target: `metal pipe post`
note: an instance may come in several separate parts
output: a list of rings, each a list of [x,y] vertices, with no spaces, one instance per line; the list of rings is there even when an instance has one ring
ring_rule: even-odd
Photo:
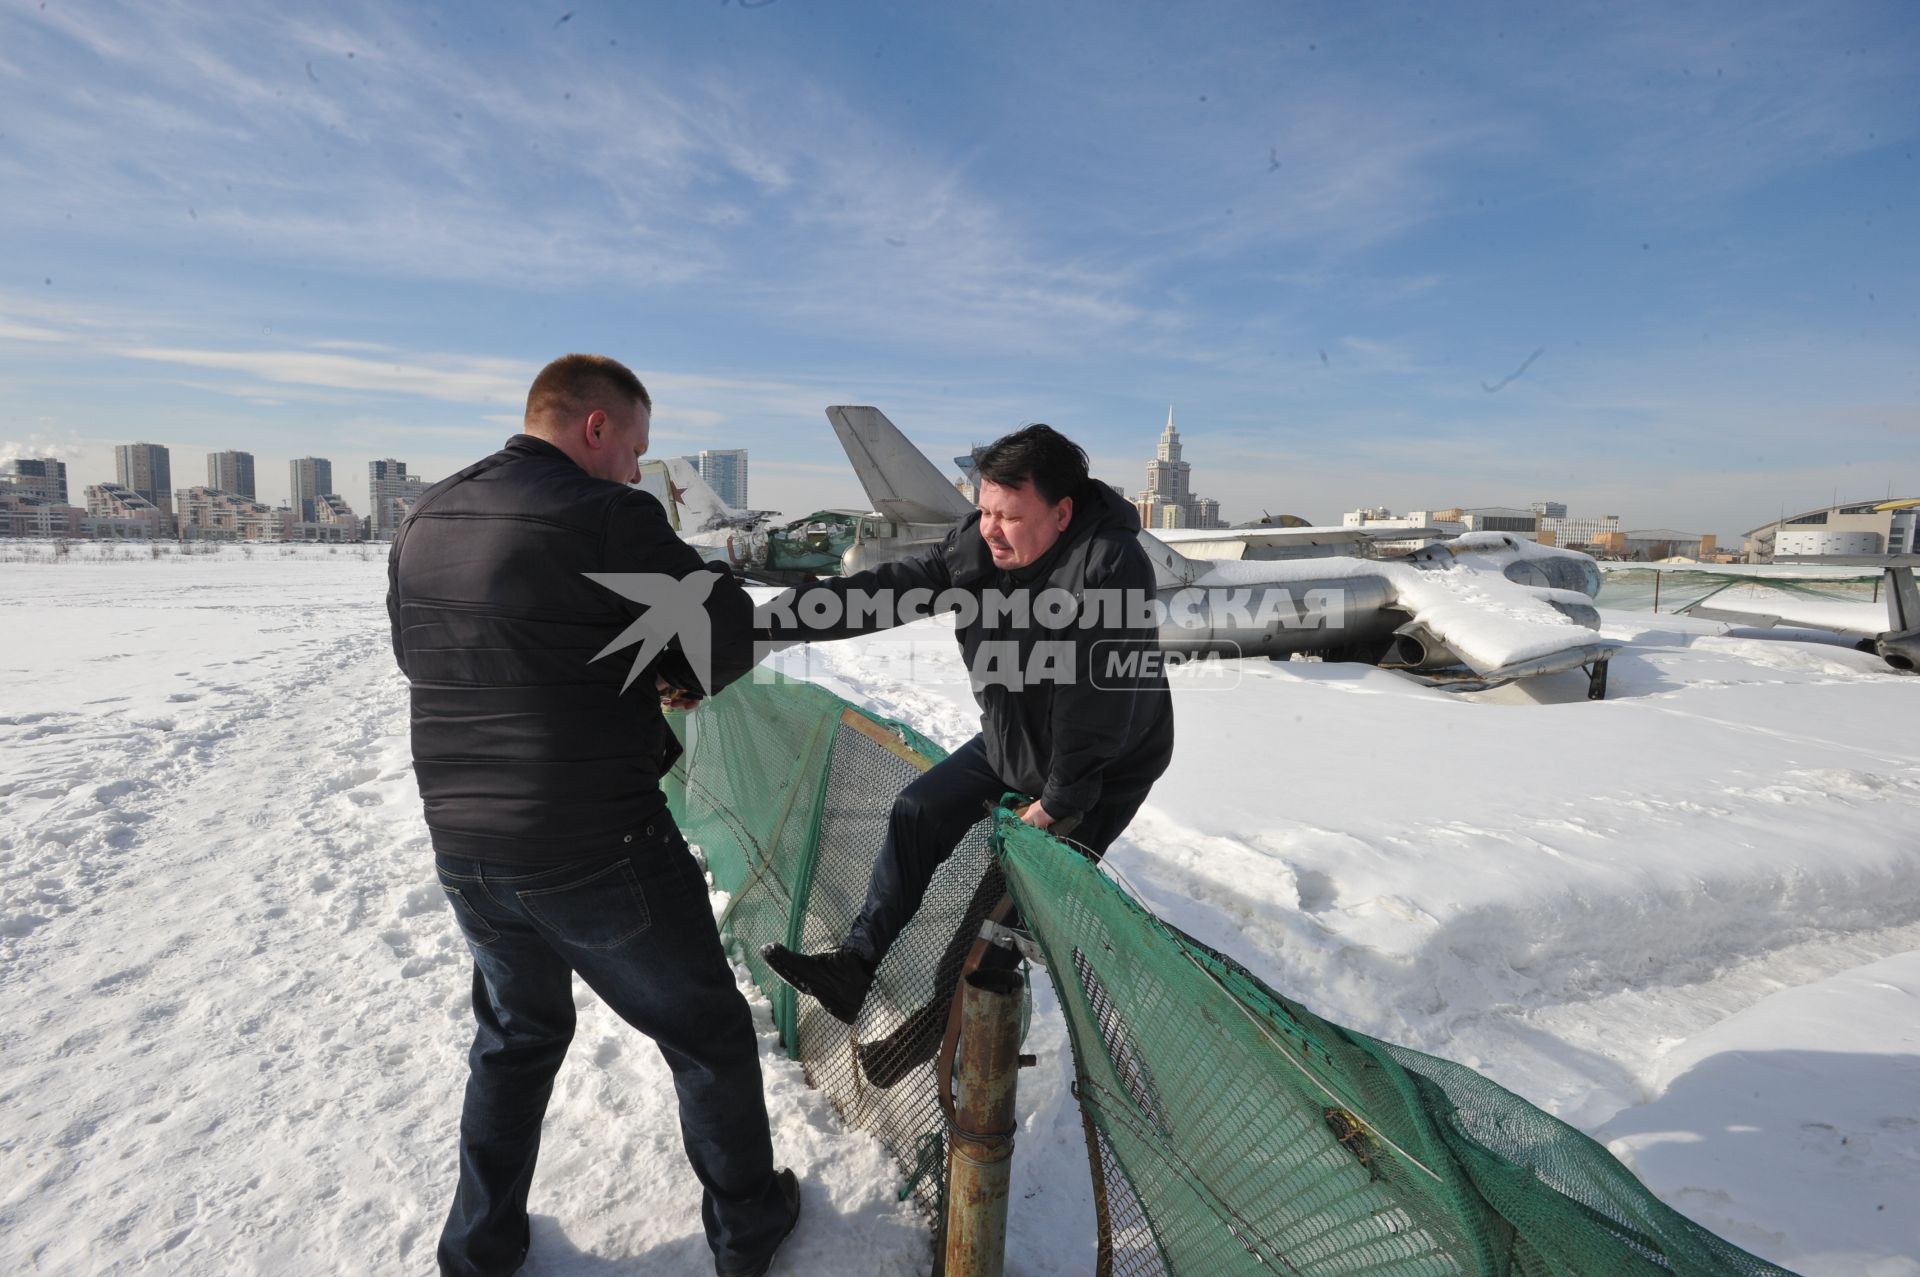
[[[1019,1028],[1022,982],[1017,971],[981,970],[968,975],[962,987],[961,1030],[955,1058],[955,1118],[949,1142],[945,1277],[1003,1277],[1009,1185],[1014,1140]]]

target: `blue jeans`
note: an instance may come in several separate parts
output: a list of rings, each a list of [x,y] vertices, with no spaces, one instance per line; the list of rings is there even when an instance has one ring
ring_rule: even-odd
[[[576,1025],[571,978],[576,973],[622,1019],[654,1040],[674,1075],[684,1149],[704,1192],[702,1213],[709,1245],[722,1263],[741,1265],[770,1251],[788,1224],[788,1208],[775,1179],[755,1033],[714,922],[704,877],[670,817],[663,813],[646,826],[627,859],[546,866],[512,866],[437,855],[438,876],[474,959],[473,1004],[477,1024],[460,1128],[459,1184],[437,1251],[441,1274],[453,1277],[506,1274],[520,1266],[528,1244],[527,1202],[546,1106]]]
[[[850,928],[846,945],[874,964],[883,958],[919,907],[938,868],[1010,787],[990,768],[983,739],[977,734],[904,788],[891,808],[887,835],[871,873],[865,903]],[[1068,836],[1099,858],[1120,835],[1146,800],[1147,790],[1103,794]],[[962,937],[962,948],[973,937]]]

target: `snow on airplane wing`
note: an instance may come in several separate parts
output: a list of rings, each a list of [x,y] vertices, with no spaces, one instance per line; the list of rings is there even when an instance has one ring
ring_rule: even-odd
[[[1678,610],[1694,617],[1759,628],[1787,627],[1825,631],[1863,641],[1858,645],[1878,652],[1891,666],[1904,672],[1920,668],[1920,589],[1911,564],[1888,564],[1883,568],[1882,602],[1872,603],[1806,598],[1762,585],[1747,584],[1734,593],[1734,582]]]
[[[1397,633],[1429,649],[1436,644],[1486,681],[1493,682],[1572,669],[1610,658],[1622,645],[1598,637],[1599,616],[1590,597],[1579,591],[1515,582],[1511,565],[1542,554],[1542,549],[1489,534],[1472,534],[1385,565],[1400,607],[1412,617]]]
[[[1730,600],[1710,607],[1705,599],[1680,609],[1681,614],[1758,628],[1789,627],[1830,631],[1856,638],[1874,638],[1888,630],[1887,608],[1881,604],[1802,598],[1773,591],[1773,596],[1744,606],[1729,606]],[[1723,591],[1717,591],[1707,599],[1717,599]]]
[[[1418,654],[1433,656],[1449,653],[1488,683],[1573,669],[1611,658],[1622,644],[1602,639],[1580,616],[1594,613],[1591,601],[1578,592],[1519,585],[1494,575],[1496,585],[1456,570],[1442,574],[1427,574],[1417,581],[1396,580],[1399,604],[1412,616],[1396,633],[1421,645]]]
[[[1293,527],[1201,529],[1150,529],[1152,536],[1171,544],[1216,541],[1243,541],[1250,544],[1281,544],[1299,542],[1314,544],[1352,543],[1377,540],[1394,541],[1443,536],[1439,530],[1431,528],[1395,527],[1298,526]]]
[[[1293,527],[1196,529],[1150,529],[1153,535],[1171,544],[1185,544],[1216,542],[1240,542],[1251,545],[1328,544],[1349,544],[1367,541],[1392,541],[1437,538],[1445,534],[1434,528],[1393,527],[1298,526]]]
[[[1195,559],[1221,561],[1280,557],[1291,552],[1307,552],[1317,547],[1352,547],[1362,543],[1432,539],[1442,535],[1437,529],[1423,528],[1286,527],[1247,529],[1153,529],[1151,534],[1168,544],[1177,546],[1182,554]]]
[[[1586,666],[1611,657],[1621,645],[1596,635],[1599,618],[1589,593],[1535,582],[1577,579],[1573,574],[1548,572],[1556,564],[1592,564],[1583,557],[1490,533],[1472,533],[1395,560],[1333,558],[1225,561],[1190,558],[1161,539],[1162,534],[1142,532],[1141,543],[1155,567],[1157,590],[1186,588],[1244,590],[1364,578],[1385,581],[1391,609],[1409,618],[1395,632],[1396,643],[1386,662],[1415,672],[1463,664],[1481,686]]]

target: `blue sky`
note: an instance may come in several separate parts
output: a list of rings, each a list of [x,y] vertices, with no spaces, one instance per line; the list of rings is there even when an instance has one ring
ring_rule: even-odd
[[[171,445],[176,487],[201,481],[206,450],[254,451],[264,497],[284,498],[289,457],[330,456],[342,494],[363,509],[366,460],[392,454],[432,478],[488,452],[516,426],[526,381],[553,354],[587,348],[626,359],[655,391],[657,452],[749,447],[755,504],[797,513],[859,497],[821,409],[833,402],[874,402],[936,458],[1038,419],[1084,442],[1102,475],[1135,488],[1172,402],[1196,480],[1237,521],[1271,509],[1335,522],[1344,509],[1568,501],[1577,512],[1731,535],[1791,507],[1920,488],[1920,11],[1908,4],[1492,5],[677,3],[267,6],[8,0],[0,25],[0,453],[50,451],[69,460],[76,485],[111,478],[111,445],[142,438]]]

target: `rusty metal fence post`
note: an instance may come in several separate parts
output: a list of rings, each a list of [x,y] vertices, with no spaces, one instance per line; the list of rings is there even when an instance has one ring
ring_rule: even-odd
[[[944,1274],[948,1277],[1003,1277],[1009,1185],[1014,1140],[1020,1018],[1023,983],[1018,971],[982,970],[968,974],[962,986],[961,1029],[955,1065],[955,1118],[949,1144],[948,1169],[949,1177]]]

